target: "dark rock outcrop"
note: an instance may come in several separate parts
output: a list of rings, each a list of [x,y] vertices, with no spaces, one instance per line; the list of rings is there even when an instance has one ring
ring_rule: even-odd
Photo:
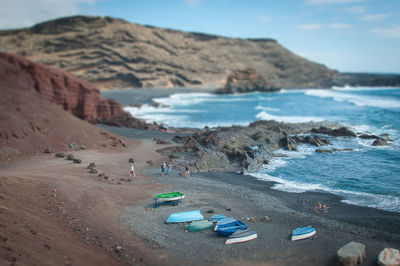
[[[322,126],[318,128],[313,128],[310,133],[323,134],[338,137],[340,136],[345,137],[355,137],[357,136],[354,132],[350,130],[345,127],[341,127],[336,129],[327,128]]]
[[[270,82],[269,82],[264,78],[257,73],[255,69],[248,69],[244,70],[240,70],[236,71],[229,75],[224,86],[216,91],[218,93],[247,93],[256,91],[265,92],[269,92],[278,91],[279,89]]]
[[[386,140],[382,139],[378,138],[380,139],[376,139],[372,144],[372,146],[389,146],[389,144]]]
[[[296,150],[297,144],[304,143],[316,146],[329,145],[330,141],[322,137],[315,135],[298,135],[301,134],[310,134],[311,129],[324,125],[321,123],[316,123],[312,122],[308,123],[290,124],[281,123],[274,121],[256,121],[245,127],[240,126],[224,127],[219,127],[215,129],[207,129],[202,131],[198,131],[191,136],[177,136],[173,139],[178,145],[157,150],[159,152],[173,161],[174,165],[183,166],[189,163],[196,171],[239,171],[243,173],[255,172],[270,161],[271,157],[277,156],[272,153],[276,150],[282,148],[290,150]],[[325,131],[332,131],[334,130],[326,127]]]
[[[31,90],[36,92],[42,97],[47,100],[58,105],[67,111],[79,118],[85,120],[94,121],[97,119],[105,119],[109,117],[123,112],[122,105],[112,99],[104,99],[97,88],[87,82],[76,77],[62,70],[40,64],[34,63],[20,56],[7,53],[0,52],[0,64],[4,64],[11,65],[14,71],[23,73],[26,82]]]

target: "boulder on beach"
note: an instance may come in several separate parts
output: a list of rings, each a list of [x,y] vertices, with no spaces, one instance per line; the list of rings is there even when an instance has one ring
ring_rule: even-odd
[[[384,248],[380,253],[378,257],[378,265],[383,266],[399,266],[400,264],[400,253],[398,249],[390,248]]]
[[[340,248],[337,252],[337,254],[338,264],[342,266],[351,266],[359,264],[363,262],[365,258],[366,254],[365,253],[365,245],[361,243],[351,241],[347,244]]]

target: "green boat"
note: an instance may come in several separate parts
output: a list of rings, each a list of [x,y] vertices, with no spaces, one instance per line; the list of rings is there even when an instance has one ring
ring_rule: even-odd
[[[178,192],[170,192],[172,193],[159,194],[154,197],[160,202],[165,201],[174,201],[181,200],[186,196],[182,193]]]
[[[187,227],[187,230],[192,232],[205,230],[213,227],[213,223],[206,220],[200,220],[198,221],[194,221],[190,223]]]

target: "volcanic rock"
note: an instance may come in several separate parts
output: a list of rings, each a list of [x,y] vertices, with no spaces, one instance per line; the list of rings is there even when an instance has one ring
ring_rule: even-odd
[[[337,256],[339,265],[346,266],[354,266],[363,262],[365,258],[366,254],[365,253],[365,245],[360,243],[352,241],[340,248],[337,252]]]
[[[337,129],[332,129],[322,126],[318,128],[313,128],[311,131],[311,133],[313,133],[329,135],[339,137],[337,136],[350,137],[356,137],[356,134],[352,131],[348,129],[345,127],[341,127]]]
[[[29,61],[21,56],[0,52],[0,64],[5,65],[10,69],[24,76],[24,82],[29,89],[36,92],[45,99],[63,108],[63,109],[84,120],[93,121],[97,119],[105,119],[109,117],[123,112],[121,104],[112,99],[104,99],[97,88],[87,82],[76,77],[62,70]]]
[[[383,266],[396,266],[400,265],[400,252],[398,249],[390,248],[384,248],[380,253],[378,257],[378,265]]]
[[[269,82],[264,78],[257,73],[255,69],[247,69],[245,70],[240,70],[236,71],[229,75],[225,84],[223,88],[218,89],[216,92],[219,93],[247,93],[256,91],[267,92],[277,91],[280,90],[270,82]]]
[[[378,138],[380,139],[376,139],[372,144],[372,146],[389,146],[389,144],[386,140],[382,139]]]

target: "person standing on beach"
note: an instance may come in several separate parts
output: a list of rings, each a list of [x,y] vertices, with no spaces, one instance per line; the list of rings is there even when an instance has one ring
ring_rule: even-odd
[[[135,177],[135,171],[133,163],[131,161],[130,172],[130,178],[131,176]]]
[[[169,175],[171,174],[172,167],[171,163],[168,163],[166,174]]]
[[[161,167],[161,177],[162,175],[163,177],[166,172],[166,164],[164,160],[163,163]]]
[[[191,177],[190,174],[189,168],[187,164],[185,167],[185,177],[187,178]]]

